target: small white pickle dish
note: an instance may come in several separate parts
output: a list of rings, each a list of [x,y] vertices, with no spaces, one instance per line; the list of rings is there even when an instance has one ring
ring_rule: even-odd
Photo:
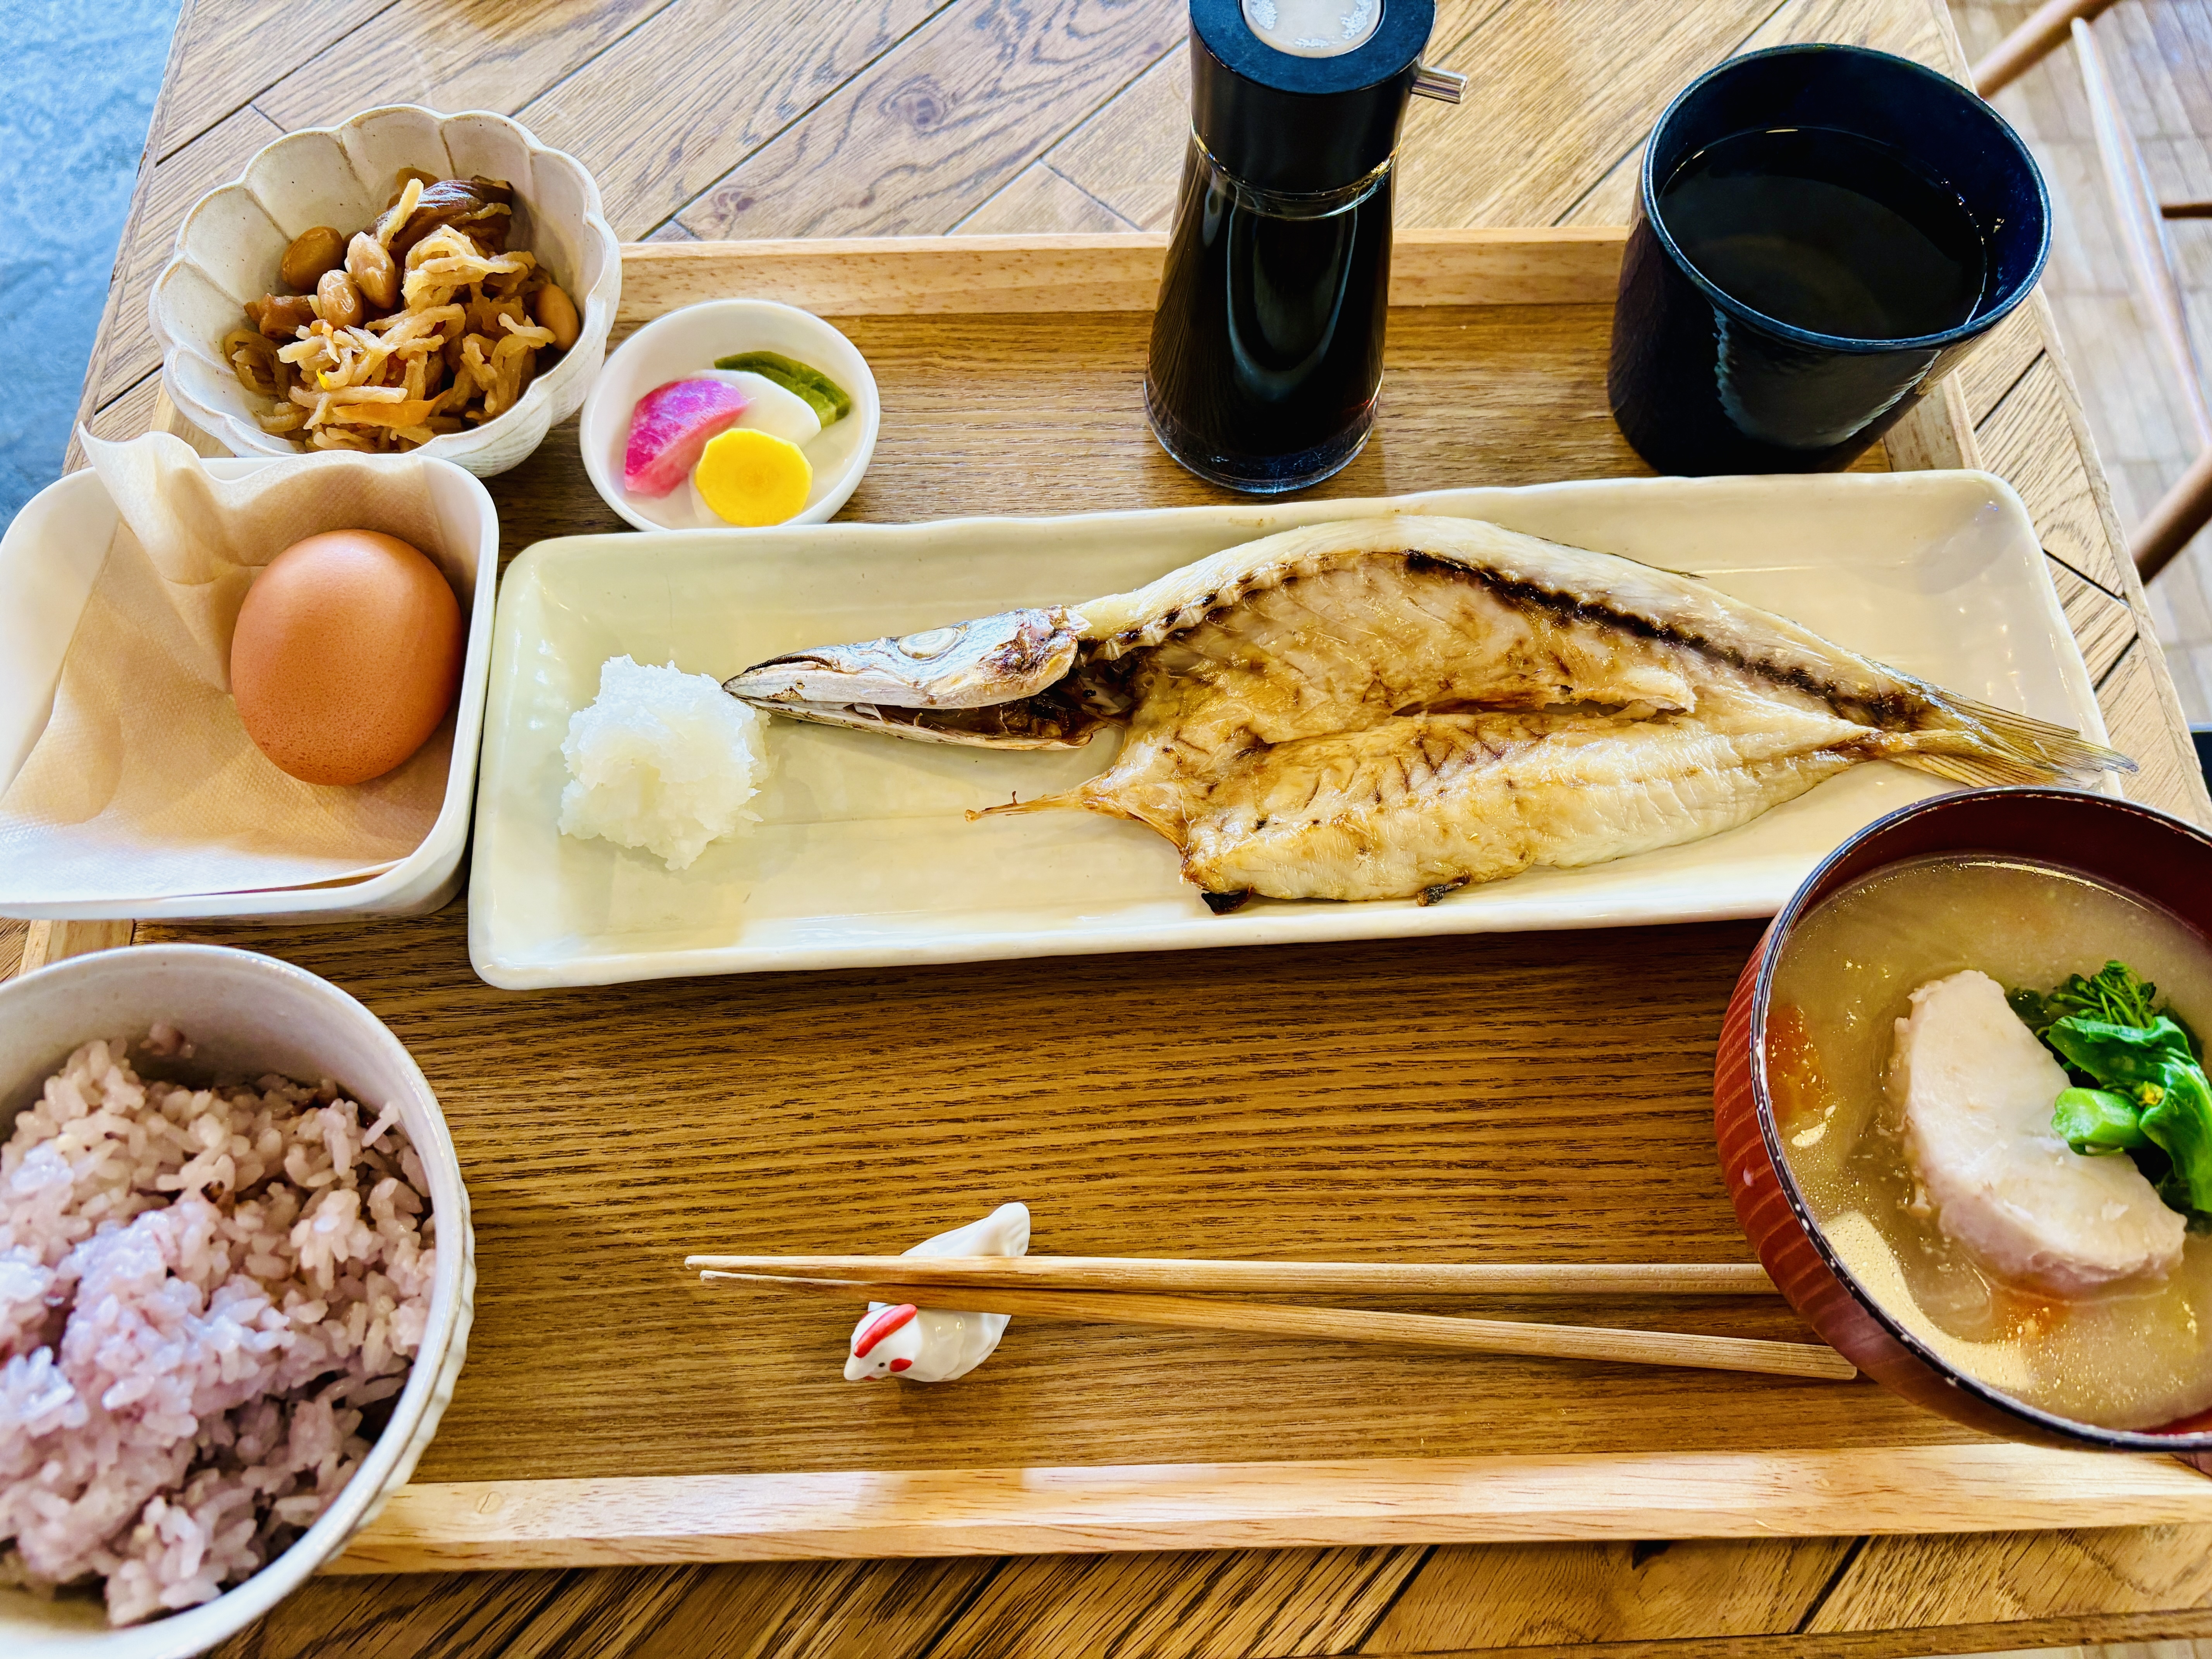
[[[404,104],[369,110],[336,127],[304,129],[277,140],[254,156],[241,178],[204,196],[183,220],[172,259],[154,283],[149,304],[152,328],[162,350],[163,385],[176,408],[235,455],[301,453],[288,434],[265,433],[256,419],[270,404],[241,385],[219,349],[223,335],[242,325],[245,301],[282,289],[278,265],[292,240],[322,224],[347,235],[370,227],[384,210],[400,168],[418,167],[443,177],[486,176],[512,184],[517,198],[510,247],[531,252],[576,303],[581,324],[576,343],[530,385],[515,407],[468,431],[441,435],[411,453],[451,461],[483,477],[503,472],[529,457],[553,425],[577,412],[603,360],[620,297],[621,254],[594,179],[575,158],[541,144],[518,122],[485,111],[448,114]]]
[[[632,412],[640,398],[668,382],[711,374],[719,358],[757,351],[772,352],[813,368],[836,382],[852,398],[851,410],[804,447],[813,475],[805,505],[796,516],[769,529],[826,523],[850,498],[870,465],[880,427],[880,401],[874,377],[862,354],[842,331],[815,314],[788,304],[757,299],[727,299],[697,303],[664,314],[631,334],[608,358],[583,407],[579,438],[587,474],[600,495],[617,514],[639,530],[734,529],[705,507],[688,483],[659,498],[632,494],[623,484]]]
[[[279,918],[347,915],[418,915],[439,909],[459,890],[461,860],[468,845],[489,673],[499,538],[496,508],[481,481],[453,463],[434,459],[424,467],[440,533],[437,544],[422,548],[453,583],[466,623],[462,678],[453,715],[453,746],[443,799],[430,830],[408,857],[372,876],[346,884],[157,897],[122,890],[63,902],[34,902],[10,890],[8,867],[0,861],[0,915],[28,919]],[[46,727],[69,647],[97,581],[119,520],[117,507],[94,471],[87,467],[66,475],[33,496],[0,536],[0,795],[12,784]],[[222,481],[307,459],[215,458],[204,462],[210,476]]]
[[[13,1659],[180,1659],[205,1651],[259,1619],[333,1557],[409,1478],[452,1399],[471,1327],[476,1276],[470,1207],[455,1150],[436,1097],[406,1048],[368,1007],[320,977],[269,957],[222,946],[161,945],[106,951],[68,960],[0,985],[0,1096],[7,1129],[73,1049],[97,1037],[143,1039],[158,1019],[171,1022],[193,1046],[189,1061],[164,1063],[163,1075],[194,1084],[273,1072],[301,1079],[329,1079],[372,1111],[393,1103],[427,1176],[438,1248],[427,1328],[406,1382],[368,1453],[323,1515],[280,1555],[213,1601],[131,1626],[110,1627],[98,1596],[40,1597],[22,1587],[0,1586],[0,1651]]]

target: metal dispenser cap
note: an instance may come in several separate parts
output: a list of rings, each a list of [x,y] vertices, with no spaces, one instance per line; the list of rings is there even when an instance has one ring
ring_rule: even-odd
[[[1194,126],[1200,139],[1225,170],[1255,188],[1294,195],[1342,190],[1371,173],[1391,155],[1435,18],[1434,0],[1191,0]]]
[[[1372,36],[1382,18],[1381,0],[1240,0],[1245,22],[1265,45],[1293,56],[1318,58],[1339,56],[1356,49]]]

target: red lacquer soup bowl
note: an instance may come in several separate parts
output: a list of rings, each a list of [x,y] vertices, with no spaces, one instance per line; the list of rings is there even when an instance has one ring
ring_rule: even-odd
[[[2068,868],[2154,903],[2212,938],[2212,837],[2178,820],[2142,806],[2081,791],[2003,787],[1924,799],[1878,821],[1846,842],[1818,867],[1773,921],[1741,977],[1728,1010],[1715,1064],[1716,1125],[1719,1154],[1735,1212],[1768,1274],[1820,1335],[1865,1373],[1923,1407],[1980,1431],[2038,1443],[2133,1452],[2169,1452],[2212,1473],[2212,1411],[2152,1431],[2117,1431],[2073,1421],[2026,1405],[1954,1369],[1888,1315],[1852,1277],[1829,1245],[1788,1169],[1777,1127],[1767,1076],[1766,1021],[1777,959],[1799,919],[1822,900],[1886,866],[1935,855],[1997,855],[2033,860]]]

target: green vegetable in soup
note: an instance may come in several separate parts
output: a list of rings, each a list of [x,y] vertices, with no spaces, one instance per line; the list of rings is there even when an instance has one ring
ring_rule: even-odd
[[[2176,1067],[2197,1071],[2197,1062],[2186,1034],[2171,1017],[2160,1014],[2140,1024],[2119,1023],[2082,1016],[2069,1016],[2051,1023],[2043,1038],[2070,1066],[2097,1078],[2103,1085],[2127,1095],[2146,1108],[2159,1104],[2168,1073]]]
[[[2161,1177],[2146,1170],[2167,1206],[2191,1216],[2194,1229],[2212,1231],[2212,1084],[2194,1058],[2188,1036],[2174,1020],[2160,1015],[2146,1029],[2075,1018],[2056,1021],[2045,1038],[2072,1063],[2095,1076],[2103,1085],[2139,1108],[2138,1124],[2143,1135],[2166,1155],[2169,1166]]]
[[[2193,1231],[2212,1231],[2212,1092],[2194,1032],[2156,1002],[2156,988],[2121,963],[2110,961],[2094,977],[2073,976],[2049,994],[2021,988],[2008,994],[2014,1010],[2064,1064],[2075,1085],[2059,1093],[2053,1103],[2052,1128],[2080,1155],[2129,1153],[2168,1206],[2188,1216]]]
[[[2191,1058],[2202,1063],[2203,1050],[2191,1030],[2173,1015],[2171,1006],[2156,1007],[2157,988],[2119,961],[2110,961],[2094,976],[2071,975],[2051,993],[2043,994],[2025,987],[2008,992],[2008,1004],[2037,1036],[2047,1041],[2048,1027],[2063,1018],[2084,1017],[2122,1026],[2148,1027],[2160,1014],[2170,1018],[2188,1041]]]
[[[798,395],[811,405],[824,428],[849,414],[853,404],[848,393],[819,370],[777,353],[757,350],[715,359],[717,369],[758,374]]]
[[[2092,1088],[2073,1087],[2062,1091],[2054,1101],[2052,1127],[2079,1155],[2104,1155],[2131,1151],[2153,1145],[2140,1126],[2141,1108],[2116,1092]]]

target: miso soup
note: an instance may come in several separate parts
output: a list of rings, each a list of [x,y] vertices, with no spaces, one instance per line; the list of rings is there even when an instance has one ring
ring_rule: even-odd
[[[2013,1282],[1948,1231],[1909,1158],[1887,1074],[1914,989],[1971,968],[2010,988],[2050,988],[2118,959],[2157,986],[2159,1001],[2197,1033],[2212,1032],[2212,950],[2198,934],[2164,911],[2065,870],[1996,858],[1914,861],[1880,872],[1820,904],[1801,919],[1777,964],[1766,1041],[1777,1123],[1790,1168],[1829,1243],[1856,1280],[1890,1315],[1957,1370],[2025,1403],[2070,1419],[2118,1429],[2155,1428],[2212,1407],[2212,1237],[2188,1234],[2172,1270],[2063,1297]]]

